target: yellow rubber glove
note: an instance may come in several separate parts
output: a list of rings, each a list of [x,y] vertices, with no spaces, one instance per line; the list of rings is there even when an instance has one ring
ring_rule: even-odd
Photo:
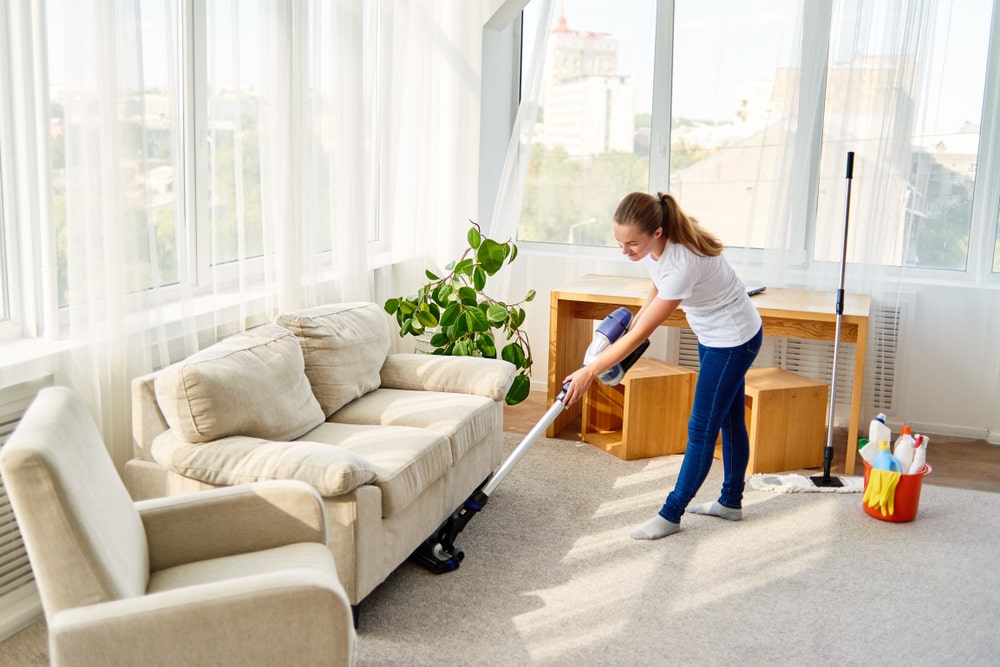
[[[894,512],[894,492],[901,476],[899,472],[890,471],[874,468],[870,471],[868,482],[864,492],[863,501],[870,508],[880,510],[882,516],[891,516]]]

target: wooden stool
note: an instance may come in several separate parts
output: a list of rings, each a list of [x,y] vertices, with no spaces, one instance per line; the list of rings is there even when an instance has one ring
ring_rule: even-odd
[[[594,382],[583,399],[581,423],[581,439],[626,461],[684,452],[687,441],[687,425],[693,401],[697,372],[652,358],[640,358],[617,386],[609,387],[598,381]]]
[[[751,446],[747,473],[771,473],[822,466],[825,446],[827,402],[829,389],[828,384],[777,368],[751,368],[746,375],[746,422]],[[721,436],[716,449],[716,458],[721,457]]]

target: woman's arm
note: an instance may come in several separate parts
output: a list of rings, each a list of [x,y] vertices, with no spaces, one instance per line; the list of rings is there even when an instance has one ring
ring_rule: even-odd
[[[594,379],[622,360],[652,334],[679,306],[681,300],[665,300],[657,298],[657,291],[654,287],[645,303],[636,314],[628,331],[587,365],[564,378],[563,384],[570,383],[562,403],[567,407],[581,399]]]
[[[654,284],[651,289],[644,304],[638,310],[630,323],[630,328],[635,325],[642,316],[644,312],[658,295],[658,291]]]

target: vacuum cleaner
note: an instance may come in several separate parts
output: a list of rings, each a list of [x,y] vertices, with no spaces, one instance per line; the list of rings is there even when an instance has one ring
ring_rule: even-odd
[[[448,519],[410,555],[409,560],[439,575],[456,570],[464,557],[464,552],[455,546],[455,540],[469,522],[485,505],[497,487],[538,438],[564,409],[563,400],[568,388],[568,383],[562,389],[553,404],[492,476],[487,478]],[[584,366],[589,363],[627,331],[632,319],[632,312],[622,306],[606,317],[597,328],[584,356]],[[620,383],[626,373],[642,355],[650,344],[648,338],[623,360],[599,376],[599,381],[608,386],[614,386]]]

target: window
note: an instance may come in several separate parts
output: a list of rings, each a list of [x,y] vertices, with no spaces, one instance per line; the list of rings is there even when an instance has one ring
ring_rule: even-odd
[[[991,0],[956,0],[934,3],[876,3],[860,0],[835,1],[827,76],[815,260],[831,260],[839,257],[843,224],[843,194],[834,184],[844,180],[844,155],[848,149],[856,150],[859,161],[881,160],[895,163],[895,177],[880,192],[879,202],[861,192],[852,203],[852,221],[864,237],[880,239],[877,264],[964,271],[969,257],[972,209],[989,44]],[[902,5],[911,4],[910,11],[926,11],[924,33],[896,27]],[[885,233],[867,233],[861,225],[878,225]],[[897,138],[891,146],[885,139],[887,134]],[[856,165],[862,178],[864,163]],[[915,90],[915,96],[897,92]]]
[[[8,279],[8,273],[6,245],[6,237],[3,190],[2,179],[0,179],[0,322],[7,322],[10,318],[9,296]],[[2,158],[0,158],[0,163],[2,163]],[[0,168],[0,173],[2,173],[2,168]]]
[[[52,212],[55,234],[59,306],[64,306],[88,298],[75,292],[87,279],[75,274],[67,253],[71,243],[80,248],[88,241],[99,248],[91,237],[93,217],[119,215],[124,223],[120,231],[127,247],[134,251],[118,254],[127,265],[128,287],[133,290],[176,283],[180,279],[178,253],[182,202],[176,184],[179,171],[176,93],[170,70],[176,74],[176,64],[169,59],[176,50],[177,21],[169,3],[144,0],[136,5],[120,4],[114,20],[95,25],[95,12],[83,11],[75,0],[50,0],[46,4],[49,94],[49,143],[52,179]],[[107,199],[93,196],[98,190],[98,169],[117,169],[122,194],[121,211],[109,211]],[[114,57],[98,42],[115,38],[107,33],[118,25],[130,25],[141,24],[140,43],[126,39],[117,44]],[[110,101],[117,106],[116,126],[112,131],[97,110]],[[135,32],[121,29],[119,37]],[[137,7],[139,16],[129,13]]]
[[[566,0],[548,37],[544,89],[517,239],[567,244],[615,246],[608,221],[620,197],[629,190],[670,191],[730,247],[786,250],[806,261],[838,261],[842,248],[846,152],[855,152],[857,180],[878,172],[879,183],[855,188],[850,218],[864,239],[876,239],[877,249],[851,246],[847,259],[888,266],[964,271],[970,266],[970,239],[990,237],[995,246],[992,269],[1000,272],[1000,239],[973,225],[973,197],[996,197],[996,188],[976,188],[980,138],[994,2],[987,0],[883,3],[870,0],[832,0],[827,4],[796,0],[667,0],[640,3],[627,14],[598,1]],[[649,136],[663,126],[669,139],[669,183],[652,182],[649,176],[662,173],[658,151],[649,149]],[[525,47],[539,26],[537,3],[529,3],[523,14]],[[653,53],[669,53],[664,71],[652,72]],[[539,54],[524,53],[521,72],[527,72]],[[632,145],[612,139],[632,131]],[[648,101],[662,96],[670,102],[655,108]],[[613,118],[632,118],[617,132]]]
[[[260,20],[263,9],[258,1],[234,3],[213,0],[207,3],[206,56],[206,101],[201,107],[207,111],[208,161],[208,215],[211,225],[211,250],[207,258],[212,266],[247,258],[263,254],[263,226],[261,202],[260,117],[259,91],[263,69],[258,59],[263,52]]]
[[[803,233],[770,241],[772,234],[768,224],[775,198],[788,196],[775,168],[796,149],[796,105],[799,98],[800,72],[799,45],[800,0],[753,0],[744,2],[676,2],[674,23],[670,132],[670,190],[687,212],[700,220],[728,246],[763,248],[783,244],[783,249],[804,248]]]
[[[548,37],[541,96],[542,116],[534,133],[532,153],[518,233],[518,240],[591,245],[615,245],[608,217],[624,192],[647,189],[649,179],[649,144],[652,101],[652,77],[656,3],[652,0],[631,2],[627,12],[606,3],[583,0],[565,0],[558,23]],[[525,9],[525,26],[541,30],[536,2]],[[525,54],[527,60],[541,54]]]

